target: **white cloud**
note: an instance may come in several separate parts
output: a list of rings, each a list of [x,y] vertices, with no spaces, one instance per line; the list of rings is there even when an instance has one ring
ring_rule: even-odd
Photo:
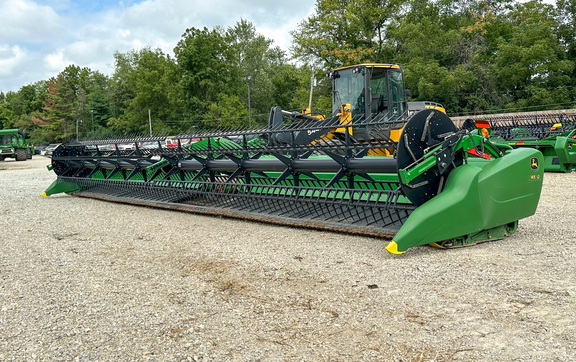
[[[0,0],[0,12],[2,19],[0,23],[0,42],[7,42],[21,41],[32,42],[36,42],[49,39],[61,34],[65,29],[63,22],[59,15],[51,8],[47,6],[42,6],[30,0]]]
[[[73,62],[67,59],[66,60],[63,50],[57,50],[56,52],[48,54],[44,57],[44,63],[49,71],[52,73],[61,71]]]
[[[4,76],[12,74],[17,66],[26,58],[26,51],[17,45],[12,46],[4,45],[0,45],[0,76]]]
[[[47,79],[58,74],[67,66],[72,64],[97,70],[105,74],[111,74],[114,69],[114,53],[141,49],[145,47],[158,48],[170,55],[186,29],[221,26],[225,29],[232,26],[241,19],[249,20],[256,28],[257,32],[274,41],[276,45],[288,50],[291,42],[290,31],[296,29],[298,23],[314,10],[315,0],[294,0],[290,2],[277,2],[266,0],[246,0],[241,2],[233,0],[147,0],[138,2],[134,0],[119,0],[110,7],[103,9],[105,3],[89,5],[93,9],[97,7],[99,12],[88,12],[80,7],[85,3],[63,0],[0,0],[0,13],[2,17],[0,24],[0,44],[6,44],[0,54],[0,64],[10,65],[10,70],[0,70],[0,91],[17,90],[25,84]],[[53,6],[39,5],[39,1]]]
[[[210,29],[218,25],[224,28],[233,26],[241,19],[246,19],[254,24],[257,31],[265,36],[274,40],[277,45],[285,49],[289,48],[291,40],[289,32],[297,27],[297,24],[313,11],[315,2],[311,0],[297,0],[290,2],[275,2],[267,0],[236,1],[229,0],[196,1],[182,0],[148,0],[126,9],[120,18],[115,14],[110,14],[125,26],[133,30],[135,36],[142,39],[147,37],[152,41],[159,39],[172,39],[170,49],[162,49],[171,51],[186,29],[191,27],[200,28],[206,27]],[[158,46],[158,42],[154,42],[151,46]]]

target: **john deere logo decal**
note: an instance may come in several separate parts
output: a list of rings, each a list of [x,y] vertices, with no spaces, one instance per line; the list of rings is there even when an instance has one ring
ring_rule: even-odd
[[[537,157],[532,157],[530,162],[531,164],[531,169],[536,170],[538,170],[539,166],[539,162]]]

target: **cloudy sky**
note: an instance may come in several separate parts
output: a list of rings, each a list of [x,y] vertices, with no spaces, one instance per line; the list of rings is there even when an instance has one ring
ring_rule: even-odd
[[[147,46],[161,49],[169,55],[186,29],[191,27],[200,28],[206,27],[210,29],[217,25],[227,28],[243,18],[253,23],[259,33],[274,41],[276,45],[288,50],[291,42],[290,31],[295,29],[299,22],[314,11],[316,0],[274,1],[270,0],[56,0],[0,0],[0,92],[17,91],[22,86],[55,76],[70,64],[87,67],[109,75],[113,72],[114,62],[113,55],[115,51],[123,52],[140,49]]]

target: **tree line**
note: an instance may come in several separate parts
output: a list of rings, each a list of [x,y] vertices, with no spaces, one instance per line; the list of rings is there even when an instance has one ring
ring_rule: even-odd
[[[399,63],[404,68],[407,88],[411,90],[411,100],[426,100],[442,103],[451,115],[475,113],[571,108],[576,106],[576,0],[558,0],[554,6],[540,0],[528,2],[477,0],[317,0],[315,13],[302,21],[293,33],[292,58],[257,31],[254,25],[246,20],[239,20],[232,28],[188,28],[175,47],[172,56],[150,48],[115,54],[115,70],[111,76],[72,64],[55,77],[24,86],[17,92],[0,93],[0,127],[22,129],[36,142],[56,142],[70,140],[77,136],[92,138],[149,132],[150,120],[154,133],[176,134],[191,129],[256,127],[266,124],[270,107],[277,105],[289,110],[307,108],[312,74],[318,79],[312,103],[313,108],[326,115],[331,110],[331,84],[322,74],[332,68],[366,62]]]

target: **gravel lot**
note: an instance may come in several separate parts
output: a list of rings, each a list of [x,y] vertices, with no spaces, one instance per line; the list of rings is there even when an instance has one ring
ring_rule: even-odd
[[[576,275],[575,270],[576,174],[546,174],[542,199],[536,216],[521,221],[518,232],[508,239],[445,252],[426,246],[413,248],[400,257],[385,252],[386,240],[291,228],[105,202],[59,194],[45,199],[40,195],[56,177],[45,169],[50,160],[36,155],[33,160],[0,162],[0,223],[2,232],[0,255],[0,360],[127,360],[346,361],[350,360],[421,361],[481,360],[500,361],[576,361]]]

